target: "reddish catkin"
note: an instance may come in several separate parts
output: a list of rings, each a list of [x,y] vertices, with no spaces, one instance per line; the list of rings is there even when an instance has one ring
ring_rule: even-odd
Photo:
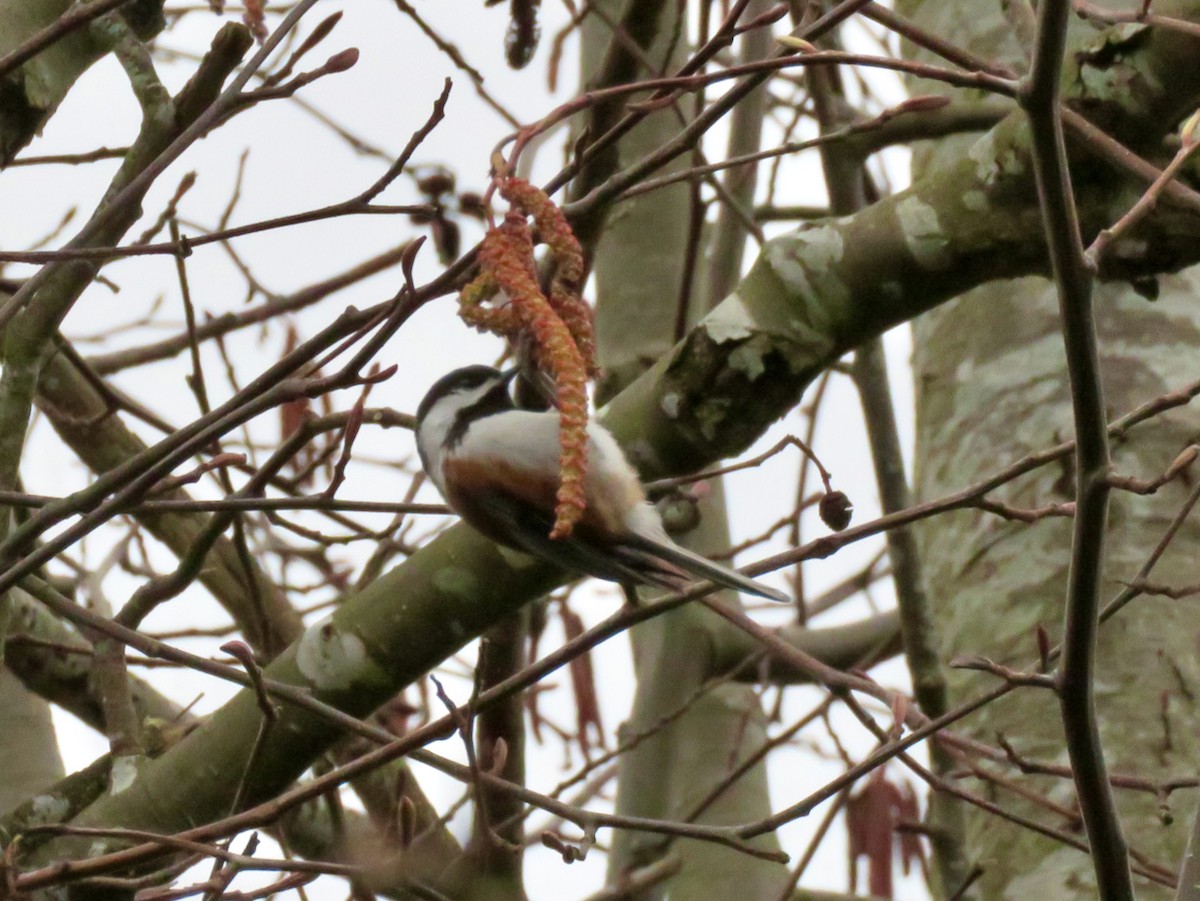
[[[459,299],[460,308],[459,315],[464,322],[480,331],[485,331],[504,336],[514,336],[519,332],[521,324],[517,311],[511,304],[497,307],[482,306],[482,302],[494,296],[499,289],[494,279],[485,272],[465,287],[460,294]]]
[[[579,350],[589,375],[597,374],[593,318],[591,309],[581,295],[585,269],[582,250],[562,212],[543,190],[521,179],[507,178],[500,184],[500,194],[516,208],[534,217],[534,238],[549,248],[554,264],[548,299],[552,307],[567,327]]]
[[[552,373],[556,383],[560,422],[560,473],[556,499],[555,522],[549,537],[556,539],[568,537],[587,506],[584,485],[587,462],[587,367],[571,331],[540,290],[533,258],[533,237],[523,211],[514,209],[507,214],[502,224],[488,232],[480,248],[479,259],[482,276],[466,288],[460,298],[464,320],[476,325],[501,326],[508,337],[515,338],[517,330],[532,334],[538,365]],[[485,310],[479,305],[486,287],[498,288],[508,296],[507,306]]]
[[[551,286],[550,302],[573,337],[587,371],[593,377],[599,373],[596,361],[596,348],[593,327],[592,310],[578,293],[568,293],[555,281]]]

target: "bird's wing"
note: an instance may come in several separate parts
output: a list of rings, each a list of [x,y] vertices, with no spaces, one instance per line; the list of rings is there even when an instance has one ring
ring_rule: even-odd
[[[569,538],[550,540],[549,535],[554,523],[553,509],[556,483],[505,462],[490,460],[464,461],[458,457],[446,460],[447,500],[463,519],[492,540],[542,558],[565,569],[623,583],[646,583],[674,589],[687,580],[684,574],[669,566],[656,566],[648,562],[641,551],[628,550],[608,536],[603,522],[586,513]]]

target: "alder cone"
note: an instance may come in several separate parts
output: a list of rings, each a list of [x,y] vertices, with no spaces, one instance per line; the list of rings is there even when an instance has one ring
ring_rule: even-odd
[[[853,512],[853,504],[844,492],[834,490],[823,495],[819,502],[818,510],[821,519],[832,531],[842,531],[850,524]]]

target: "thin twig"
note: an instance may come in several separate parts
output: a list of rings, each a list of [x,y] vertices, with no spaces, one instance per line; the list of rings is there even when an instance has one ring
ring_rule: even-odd
[[[43,28],[17,47],[0,58],[0,80],[50,46],[80,28],[131,0],[94,0],[94,2],[70,8],[50,24]]]
[[[1133,206],[1111,227],[1101,230],[1086,251],[1085,258],[1093,270],[1099,271],[1105,253],[1109,247],[1153,211],[1159,197],[1176,177],[1180,171],[1200,148],[1200,140],[1190,140],[1185,142],[1169,164]]]

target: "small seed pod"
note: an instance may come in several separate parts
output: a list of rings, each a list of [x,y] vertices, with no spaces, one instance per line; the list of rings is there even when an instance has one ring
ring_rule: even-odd
[[[461,213],[481,221],[485,219],[486,209],[481,195],[476,192],[464,192],[459,195],[459,208]]]
[[[842,531],[850,524],[853,512],[853,504],[845,493],[836,490],[825,493],[821,498],[818,509],[821,520],[833,531]]]
[[[447,193],[453,192],[455,188],[455,179],[452,173],[445,171],[436,171],[419,179],[416,186],[423,194],[435,198]]]

